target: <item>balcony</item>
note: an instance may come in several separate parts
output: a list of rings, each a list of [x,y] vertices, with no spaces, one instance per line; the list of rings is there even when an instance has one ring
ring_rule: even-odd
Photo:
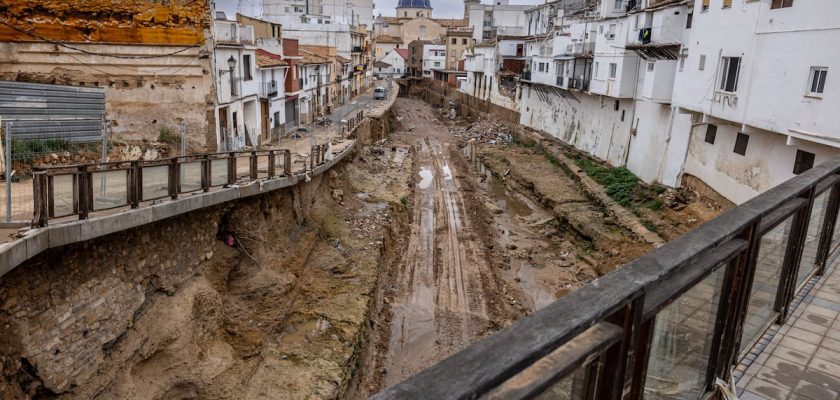
[[[260,96],[264,98],[272,98],[277,96],[279,91],[278,90],[278,85],[276,81],[272,80],[267,82],[260,82]]]
[[[352,53],[357,54],[359,54],[363,52],[363,48],[360,46],[353,46],[352,49]]]
[[[589,90],[590,80],[581,79],[577,78],[569,78],[568,81],[568,89],[574,89],[579,90],[585,92]]]
[[[840,300],[833,292],[840,281],[837,259],[840,235],[836,234],[840,191],[840,157],[835,157],[634,261],[373,397],[377,400],[412,398],[502,398],[511,399],[556,398],[604,399],[723,398],[714,385],[716,380],[746,384],[742,377],[761,376],[775,384],[801,388],[804,382],[822,379],[814,388],[836,387],[836,373],[822,371],[833,362],[807,363],[814,355],[836,345],[836,341],[826,338],[835,330]],[[783,351],[785,345],[796,345],[794,355],[803,361],[765,362],[760,355]],[[788,392],[771,387],[776,396],[746,395],[742,398],[787,398]],[[823,333],[793,330],[800,324]],[[808,336],[808,343],[794,339]],[[777,369],[795,371],[791,376]]]

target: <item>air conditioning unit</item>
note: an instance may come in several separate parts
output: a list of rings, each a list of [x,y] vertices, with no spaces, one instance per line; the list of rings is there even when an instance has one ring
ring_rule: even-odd
[[[612,34],[609,33],[605,34],[605,35],[608,41],[609,40],[614,40],[615,38],[615,34]]]

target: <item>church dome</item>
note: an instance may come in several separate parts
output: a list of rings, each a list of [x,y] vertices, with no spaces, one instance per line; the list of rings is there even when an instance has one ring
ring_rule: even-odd
[[[426,9],[432,9],[430,2],[430,0],[400,0],[396,8],[405,8]]]

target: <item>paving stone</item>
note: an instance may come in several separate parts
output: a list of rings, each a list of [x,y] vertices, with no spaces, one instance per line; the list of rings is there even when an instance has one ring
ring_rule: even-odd
[[[775,400],[785,400],[790,393],[790,391],[774,383],[768,382],[758,378],[754,378],[747,387],[747,391],[752,392],[760,396],[760,398]]]
[[[836,400],[838,393],[822,386],[811,383],[803,380],[795,389],[796,394],[815,400]]]

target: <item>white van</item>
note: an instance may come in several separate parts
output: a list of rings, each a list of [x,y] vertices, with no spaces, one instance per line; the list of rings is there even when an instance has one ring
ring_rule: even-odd
[[[385,88],[381,87],[376,87],[374,90],[374,95],[373,95],[375,100],[384,100],[386,97],[386,92]]]

